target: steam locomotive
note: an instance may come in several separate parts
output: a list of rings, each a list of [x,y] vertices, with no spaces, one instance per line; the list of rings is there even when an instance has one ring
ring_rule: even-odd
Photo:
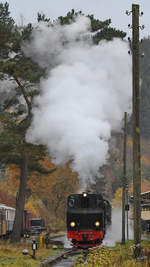
[[[81,194],[73,194],[68,196],[67,203],[67,236],[70,241],[71,239],[72,246],[86,248],[90,247],[99,246],[104,238],[107,227],[111,224],[111,205],[109,201],[104,199],[101,194],[93,194],[84,192]]]

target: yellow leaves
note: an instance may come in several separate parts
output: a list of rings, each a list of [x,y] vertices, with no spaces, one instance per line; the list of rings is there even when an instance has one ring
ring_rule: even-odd
[[[7,165],[5,171],[6,177],[7,177],[5,181],[6,181],[7,185],[7,189],[6,190],[11,194],[9,195],[15,196],[17,191],[18,191],[19,184],[20,170],[15,164],[9,164],[11,165]]]
[[[136,133],[138,133],[139,135],[140,131],[139,127],[136,127]]]
[[[7,175],[11,176],[15,176],[18,175],[16,176],[20,175],[20,171],[18,167],[16,167],[18,166],[14,164],[10,164],[6,166],[5,171]]]
[[[10,191],[9,189],[8,191],[8,187],[7,184],[6,186],[4,182],[0,182],[0,203],[6,204],[6,205],[10,206],[15,207],[15,197],[13,197]]]
[[[83,258],[83,255],[81,260],[81,257],[80,257],[75,265],[75,267],[83,266],[86,267],[116,267],[120,266],[125,267],[131,267],[149,266],[147,265],[143,265],[143,263],[139,263],[129,255],[128,250],[129,249],[124,248],[116,249],[115,246],[113,250],[113,248],[105,247],[106,248],[102,247],[93,250],[89,252],[86,263],[83,263],[84,256]]]
[[[122,188],[118,188],[116,191],[115,195],[114,196],[117,201],[120,201],[122,198]]]
[[[20,169],[17,165],[13,164],[9,164],[11,165],[7,165],[6,170],[10,177],[13,179],[18,180],[16,179],[20,178]]]
[[[88,254],[87,264],[84,266],[96,266],[103,267],[112,266],[113,262],[115,261],[116,253],[115,253],[107,248],[99,248],[101,249],[96,249],[90,252],[89,256]]]
[[[49,157],[47,156],[43,159],[45,160],[41,160],[40,162],[43,167],[49,170],[53,169],[54,167],[55,169],[55,165],[52,163],[51,162]]]
[[[40,174],[36,172],[28,173],[27,186],[27,192],[28,198],[25,207],[29,212],[33,214],[34,217],[41,217],[42,215],[50,221],[54,216],[56,222],[56,213],[58,216],[58,222],[62,221],[64,223],[65,212],[66,202],[67,196],[72,193],[75,193],[78,189],[78,184],[77,173],[73,173],[70,167],[71,161],[63,167],[57,167],[56,171],[52,173]],[[6,167],[7,183],[6,190],[15,198],[16,194],[19,190],[20,174],[20,169],[16,165],[12,164]],[[53,165],[48,156],[43,159],[40,162],[43,168],[49,171],[50,170],[55,168],[54,163]],[[40,199],[44,206],[41,208],[39,204]]]
[[[131,138],[128,138],[127,143],[130,148],[134,147],[133,146],[133,142]]]
[[[146,165],[150,166],[150,161],[146,155],[144,155],[146,154],[142,155],[141,159],[142,163],[146,164]]]
[[[31,213],[33,217],[40,217],[40,214],[38,208],[35,204],[36,203],[33,204],[32,200],[31,202],[31,198],[25,205],[25,209],[26,209]]]
[[[146,178],[142,178],[141,181],[141,192],[145,192],[150,190],[150,180],[149,182]],[[133,180],[130,185],[130,186],[129,190],[131,195],[133,194]]]
[[[122,202],[122,188],[118,188],[115,193],[114,195],[114,199],[112,201],[112,205],[115,207],[120,207]]]

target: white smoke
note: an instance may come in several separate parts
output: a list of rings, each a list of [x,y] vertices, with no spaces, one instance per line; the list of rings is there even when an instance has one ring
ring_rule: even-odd
[[[23,49],[26,55],[31,57],[39,63],[42,67],[46,67],[47,71],[47,78],[41,80],[40,88],[41,92],[39,96],[35,98],[33,110],[33,119],[32,124],[27,133],[26,137],[28,142],[41,143],[47,145],[52,159],[55,164],[65,164],[68,160],[72,160],[72,170],[78,172],[80,178],[82,178],[82,183],[98,175],[99,169],[106,161],[108,150],[108,140],[110,139],[112,130],[120,130],[121,126],[121,122],[125,111],[129,112],[131,101],[131,59],[127,52],[128,48],[127,43],[119,39],[115,39],[111,42],[101,41],[98,45],[94,45],[89,35],[90,19],[83,17],[78,17],[74,23],[64,26],[59,25],[59,23],[52,27],[42,23],[33,31],[31,42],[23,44]]]
[[[4,101],[12,98],[15,94],[16,84],[14,80],[10,78],[6,75],[4,75],[4,78],[0,80],[0,104],[3,105]]]
[[[120,209],[112,209],[112,223],[108,229],[107,229],[105,237],[102,244],[105,246],[115,246],[116,242],[121,242],[122,238],[122,210]],[[133,220],[128,219],[128,231],[129,237],[128,235],[129,240],[133,240]],[[125,221],[125,238],[127,241],[127,221]]]
[[[0,93],[8,93],[8,94],[12,92],[16,88],[16,84],[14,80],[8,78],[6,74],[4,77],[4,79],[0,80]]]

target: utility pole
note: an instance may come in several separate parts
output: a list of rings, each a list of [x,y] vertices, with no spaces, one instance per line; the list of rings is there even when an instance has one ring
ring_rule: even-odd
[[[127,114],[125,111],[124,116],[124,141],[123,158],[123,170],[122,187],[122,244],[126,243],[125,242],[125,208],[126,190],[127,181],[126,180],[126,147],[127,131]]]
[[[129,240],[129,225],[128,220],[129,222],[128,218],[129,204],[128,197],[129,199],[128,194],[128,182],[127,180],[126,189],[126,225],[127,229],[126,227],[127,235],[127,240]]]
[[[139,16],[143,16],[143,12],[139,13],[139,5],[135,4],[132,4],[132,11],[128,12],[127,10],[125,14],[130,15],[132,12],[132,26],[128,25],[129,28],[132,28],[132,41],[131,45],[132,55],[132,76],[133,104],[133,111],[132,109],[133,117],[133,186],[134,208],[134,245],[135,243],[134,255],[137,259],[141,254],[141,199],[141,173],[140,150],[140,129],[139,125],[140,111],[140,101],[139,78],[139,55],[140,57],[139,48],[139,27],[142,31],[144,29],[144,25],[140,26],[139,25]]]
[[[141,240],[141,173],[140,152],[140,132],[139,123],[140,103],[139,82],[139,5],[133,4],[132,7],[132,67],[133,77],[132,81],[133,91],[133,186],[134,208],[134,235],[135,253],[135,257],[136,257],[140,256],[141,252],[140,246]]]

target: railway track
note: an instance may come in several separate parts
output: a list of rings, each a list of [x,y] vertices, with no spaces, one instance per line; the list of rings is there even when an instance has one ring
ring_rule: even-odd
[[[47,257],[48,258],[43,259],[41,265],[40,263],[40,267],[46,267],[50,266],[59,267],[73,267],[73,266],[77,260],[77,256],[81,255],[82,261],[82,262],[87,263],[88,254],[93,250],[94,250],[100,247],[98,247],[83,249],[75,248],[66,248],[65,251],[56,255]],[[56,236],[58,237],[54,237],[50,238],[49,243],[50,244],[52,244],[58,246],[63,244],[62,237],[63,236]],[[32,242],[32,238],[37,239],[40,237],[38,236],[31,236],[28,240],[28,242]]]
[[[92,251],[100,247],[94,247],[96,248],[85,249],[81,249],[75,248],[67,249],[66,252],[63,253],[56,256],[52,259],[51,257],[46,259],[40,266],[41,267],[46,267],[50,266],[59,267],[73,267],[77,259],[77,256],[82,255],[84,263],[87,263],[88,254]]]
[[[80,249],[76,249],[72,248],[74,249],[68,249],[63,253],[59,254],[52,258],[53,257],[49,257],[44,260],[44,262],[39,266],[42,267],[56,266],[59,267],[63,266],[66,267],[73,266],[73,263],[75,263],[76,258],[81,252],[81,250]]]

